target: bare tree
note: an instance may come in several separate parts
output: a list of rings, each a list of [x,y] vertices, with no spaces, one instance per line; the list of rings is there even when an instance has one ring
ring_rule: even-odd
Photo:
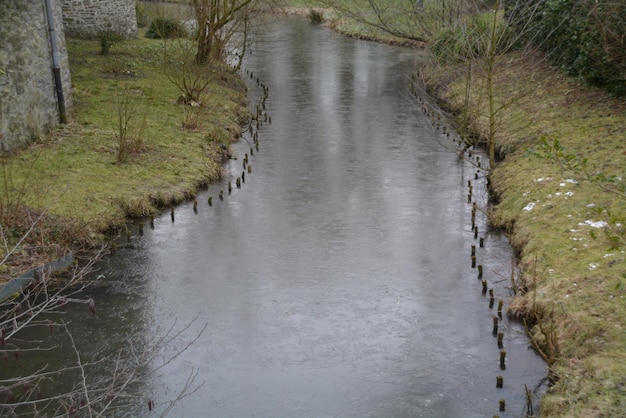
[[[468,5],[466,0],[364,0],[360,1],[344,0],[319,0],[322,4],[355,21],[397,37],[426,44],[437,33],[457,20],[467,12]]]
[[[197,44],[197,51],[195,59],[197,64],[204,64],[211,60],[211,58],[220,57],[227,41],[232,33],[232,28],[228,28],[239,22],[244,21],[250,17],[250,10],[257,4],[259,0],[191,0],[191,4],[194,10],[198,27]]]
[[[501,112],[525,94],[522,92],[504,95],[496,90],[496,76],[501,58],[514,50],[520,52],[518,58],[521,63],[528,52],[532,51],[528,37],[529,27],[517,25],[513,31],[511,19],[520,17],[504,13],[503,0],[495,0],[489,8],[478,2],[471,4],[468,0],[466,7],[472,13],[467,13],[438,35],[430,46],[431,65],[442,66],[453,64],[464,69],[466,85],[464,111],[468,113],[460,119],[468,124],[473,120],[485,119],[487,124],[487,138],[485,138],[489,155],[490,166],[494,167],[496,163],[497,135]],[[536,13],[536,7],[524,7],[525,13]],[[462,133],[467,131],[466,127],[460,127]]]
[[[516,98],[510,97],[503,102],[496,102],[495,80],[499,58],[515,49],[524,49],[533,42],[528,35],[534,33],[528,26],[535,20],[530,17],[537,13],[537,3],[530,3],[519,0],[507,0],[507,8],[516,10],[516,13],[504,13],[504,0],[402,0],[398,1],[384,0],[364,0],[355,2],[347,0],[319,0],[324,4],[357,21],[395,36],[428,44],[431,57],[431,66],[441,67],[452,64],[464,69],[466,82],[465,97],[466,101],[465,110],[466,114],[461,117],[461,124],[470,125],[470,121],[485,118],[488,126],[486,139],[491,166],[495,166],[496,154],[496,136],[500,114]],[[483,100],[488,111],[479,114]],[[460,126],[461,134],[468,132],[467,126]],[[470,98],[479,102],[470,105]],[[468,144],[472,141],[466,136]]]

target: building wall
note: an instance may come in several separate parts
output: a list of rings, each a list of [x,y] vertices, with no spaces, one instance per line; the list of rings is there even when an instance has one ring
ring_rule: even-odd
[[[52,54],[44,0],[0,0],[0,154],[27,144],[40,136],[59,123],[59,115],[52,63]],[[56,32],[56,38],[60,59],[61,76],[67,109],[71,106],[71,81],[59,0],[51,0],[53,7]]]
[[[114,31],[128,39],[136,38],[137,34],[136,9],[136,0],[60,0],[62,5],[66,35],[70,36],[91,38],[96,37],[103,31]]]

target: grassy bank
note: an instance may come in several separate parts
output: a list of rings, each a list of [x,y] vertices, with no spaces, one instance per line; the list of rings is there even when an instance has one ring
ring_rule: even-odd
[[[497,104],[502,107],[498,124],[497,144],[503,159],[491,173],[490,180],[496,204],[491,210],[491,223],[509,231],[510,240],[519,253],[521,272],[518,295],[510,302],[509,313],[527,321],[531,336],[548,362],[555,381],[542,402],[542,415],[570,417],[623,416],[626,408],[626,304],[624,285],[626,278],[626,246],[624,228],[626,217],[626,198],[624,194],[626,177],[626,104],[600,91],[588,88],[548,67],[539,55],[522,56],[510,54],[499,59],[496,84]],[[466,87],[464,78],[458,68],[448,68],[429,74],[430,89],[454,111],[460,113],[465,105]],[[471,93],[469,108],[474,112],[473,129],[480,135],[487,136],[486,103],[476,87]],[[474,81],[476,86],[482,84],[479,77]]]
[[[98,243],[106,231],[124,224],[128,216],[143,216],[153,214],[158,208],[192,197],[198,188],[219,177],[228,146],[240,133],[240,123],[248,118],[245,86],[238,76],[217,66],[211,69],[208,87],[200,97],[201,106],[192,106],[176,103],[182,92],[168,80],[163,64],[164,41],[142,38],[114,44],[108,55],[101,55],[99,40],[67,40],[72,78],[74,103],[70,123],[56,128],[48,135],[37,139],[31,147],[2,160],[3,180],[0,189],[3,200],[3,220],[10,239],[17,239],[40,213],[45,215],[25,243],[32,248],[42,248],[55,244],[66,246]],[[119,162],[120,127],[133,144],[126,161]],[[177,42],[171,40],[169,48],[177,48]],[[180,75],[170,72],[169,77]]]

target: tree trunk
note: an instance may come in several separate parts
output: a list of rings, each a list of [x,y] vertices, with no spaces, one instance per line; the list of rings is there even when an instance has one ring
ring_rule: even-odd
[[[207,64],[210,60],[212,51],[212,46],[213,38],[209,30],[205,26],[205,28],[201,30],[198,39],[198,45],[197,52],[195,58],[196,64],[201,65]]]

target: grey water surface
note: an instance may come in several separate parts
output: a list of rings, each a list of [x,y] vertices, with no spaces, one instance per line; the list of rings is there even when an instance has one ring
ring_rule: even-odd
[[[131,334],[136,338],[191,324],[181,337],[188,342],[205,326],[200,338],[144,385],[160,401],[174,397],[193,372],[199,389],[177,403],[169,415],[187,417],[517,417],[525,414],[525,385],[533,391],[546,375],[546,366],[529,346],[523,327],[505,320],[501,325],[507,357],[506,370],[501,370],[496,340],[492,335],[493,315],[470,260],[470,245],[478,245],[471,230],[471,206],[467,201],[467,182],[474,179],[476,168],[448,148],[455,146],[420,110],[420,104],[408,94],[409,74],[421,57],[417,51],[346,38],[301,19],[281,20],[256,37],[241,74],[249,81],[252,108],[261,93],[256,78],[270,89],[265,110],[272,120],[259,128],[260,148],[248,157],[252,167],[240,189],[235,188],[235,178],[243,172],[243,158],[254,144],[248,134],[234,147],[238,158],[227,163],[225,179],[199,194],[197,215],[190,202],[177,208],[174,223],[168,211],[156,219],[152,230],[145,221],[142,235],[132,236],[133,248],[121,249],[101,262],[99,273],[127,286],[97,295],[98,318],[79,325],[86,351],[123,345]],[[511,250],[505,237],[490,232],[476,255],[498,300],[509,297]],[[483,207],[484,191],[476,181],[474,193]],[[481,237],[487,232],[481,211],[477,220]],[[166,348],[160,362],[185,342]],[[504,376],[504,388],[496,389],[497,375]],[[506,400],[507,411],[498,411],[499,399]],[[227,194],[226,181],[233,183],[232,195]],[[219,190],[225,190],[223,202],[217,197]]]

